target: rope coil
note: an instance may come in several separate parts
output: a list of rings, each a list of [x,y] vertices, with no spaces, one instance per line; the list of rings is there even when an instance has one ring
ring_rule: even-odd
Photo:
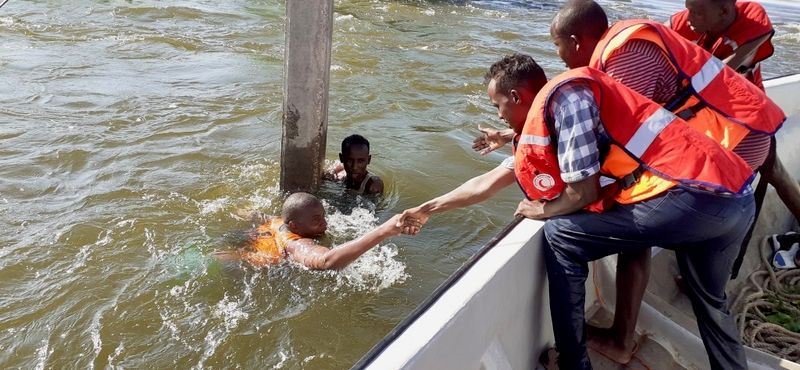
[[[750,283],[737,296],[732,307],[738,307],[743,303],[742,311],[735,318],[743,344],[789,361],[800,362],[800,334],[775,323],[769,322],[768,313],[778,312],[786,315],[791,321],[800,322],[800,288],[797,284],[800,280],[800,269],[776,270],[770,261],[774,252],[768,241],[770,237],[766,236],[762,242],[760,248],[761,259],[765,269],[755,271],[748,278]]]

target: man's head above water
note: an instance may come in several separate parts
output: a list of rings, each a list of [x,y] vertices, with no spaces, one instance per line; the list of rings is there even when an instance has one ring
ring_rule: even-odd
[[[325,219],[325,211],[322,202],[315,196],[311,194],[302,192],[298,192],[290,195],[284,202],[282,208],[281,216],[284,222],[292,232],[306,238],[316,238],[324,235],[327,228],[327,223]]]

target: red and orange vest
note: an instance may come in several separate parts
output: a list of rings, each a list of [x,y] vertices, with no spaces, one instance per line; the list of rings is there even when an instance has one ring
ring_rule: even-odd
[[[766,135],[772,135],[780,128],[786,118],[782,110],[761,90],[699,46],[690,42],[662,24],[646,20],[625,20],[617,23],[608,29],[596,47],[590,63],[592,67],[602,70],[609,56],[626,42],[633,39],[641,39],[653,42],[661,48],[668,57],[678,76],[681,99],[668,105],[668,109],[674,112],[693,126],[727,148],[734,148],[751,130]]]
[[[522,132],[515,140],[515,177],[528,199],[549,201],[558,197],[566,186],[560,176],[555,138],[549,133],[553,123],[546,113],[553,91],[565,83],[587,83],[591,88],[600,113],[600,119],[611,141],[611,147],[601,164],[601,175],[615,179],[621,179],[637,171],[644,170],[638,182],[624,189],[618,188],[611,192],[603,191],[598,202],[586,208],[593,211],[600,211],[609,205],[603,198],[612,197],[614,201],[624,204],[634,203],[653,197],[680,183],[698,186],[736,194],[743,193],[752,178],[752,171],[742,159],[701,133],[661,106],[630,89],[600,71],[586,66],[563,73],[546,84],[535,98]]]
[[[260,267],[277,264],[285,258],[287,244],[292,241],[303,238],[301,236],[290,232],[279,230],[284,223],[281,217],[267,221],[251,232],[252,241],[246,247],[242,254],[244,258],[255,266]]]
[[[759,62],[763,61],[773,54],[774,48],[771,42],[771,38],[774,33],[774,29],[766,12],[761,5],[755,2],[736,2],[737,14],[736,21],[716,40],[707,40],[708,34],[699,34],[693,31],[688,22],[688,10],[681,11],[673,15],[670,20],[672,29],[685,38],[701,46],[713,41],[710,49],[706,49],[719,59],[724,59],[729,56],[740,46],[769,34],[769,38],[760,45],[748,67],[752,68],[752,74],[748,74],[748,78],[757,86],[763,90],[762,76]]]

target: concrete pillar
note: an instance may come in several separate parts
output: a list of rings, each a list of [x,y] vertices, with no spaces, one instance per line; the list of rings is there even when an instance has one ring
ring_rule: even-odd
[[[327,130],[329,75],[331,60],[332,30],[333,24],[333,0],[286,0],[285,63],[280,188],[284,191],[294,192],[299,191],[316,192],[320,186],[325,155]]]

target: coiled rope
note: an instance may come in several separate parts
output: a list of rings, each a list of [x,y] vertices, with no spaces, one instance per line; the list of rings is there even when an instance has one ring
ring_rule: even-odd
[[[768,241],[770,237],[766,236],[760,245],[760,253],[764,268],[753,272],[747,279],[751,282],[739,294],[734,302],[733,307],[739,307],[740,302],[745,304],[742,310],[735,318],[743,344],[793,362],[800,362],[800,333],[788,329],[783,326],[771,322],[769,317],[779,313],[796,322],[800,322],[800,272],[800,268],[775,270],[771,262],[772,256],[774,252]]]

